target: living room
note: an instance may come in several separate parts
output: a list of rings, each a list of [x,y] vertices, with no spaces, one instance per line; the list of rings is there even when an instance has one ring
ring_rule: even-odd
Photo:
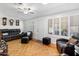
[[[79,18],[79,3],[50,3],[46,4],[40,3],[0,3],[0,20],[1,18],[0,25],[0,39],[1,39],[3,43],[0,43],[1,44],[0,47],[0,55],[3,56],[79,56],[79,42],[78,38],[79,40],[78,34],[79,36],[79,22],[78,24]]]

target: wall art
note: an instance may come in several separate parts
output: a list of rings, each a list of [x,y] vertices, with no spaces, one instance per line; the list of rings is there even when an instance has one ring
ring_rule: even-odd
[[[19,20],[16,20],[16,26],[19,26]]]
[[[9,20],[11,26],[13,26],[14,20],[12,19]]]
[[[2,19],[2,24],[3,26],[7,25],[7,19],[8,18],[4,17]]]

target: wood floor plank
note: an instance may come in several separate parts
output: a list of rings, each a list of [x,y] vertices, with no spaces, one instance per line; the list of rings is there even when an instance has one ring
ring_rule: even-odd
[[[59,55],[58,50],[57,52],[56,45],[55,44],[45,45],[40,42],[39,42],[35,40],[28,41],[30,42],[26,44],[21,44],[20,39],[17,40],[9,41],[8,44],[8,52],[9,56],[55,56]]]

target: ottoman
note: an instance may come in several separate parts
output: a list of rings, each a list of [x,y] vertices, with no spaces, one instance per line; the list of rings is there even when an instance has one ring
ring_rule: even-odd
[[[43,40],[43,44],[48,45],[51,43],[51,38],[47,37],[44,37]]]
[[[28,43],[29,41],[29,37],[22,37],[21,39],[21,43]]]

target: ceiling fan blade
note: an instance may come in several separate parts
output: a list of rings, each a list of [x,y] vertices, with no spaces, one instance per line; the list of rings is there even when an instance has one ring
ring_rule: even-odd
[[[34,14],[34,12],[29,12],[32,14]]]

